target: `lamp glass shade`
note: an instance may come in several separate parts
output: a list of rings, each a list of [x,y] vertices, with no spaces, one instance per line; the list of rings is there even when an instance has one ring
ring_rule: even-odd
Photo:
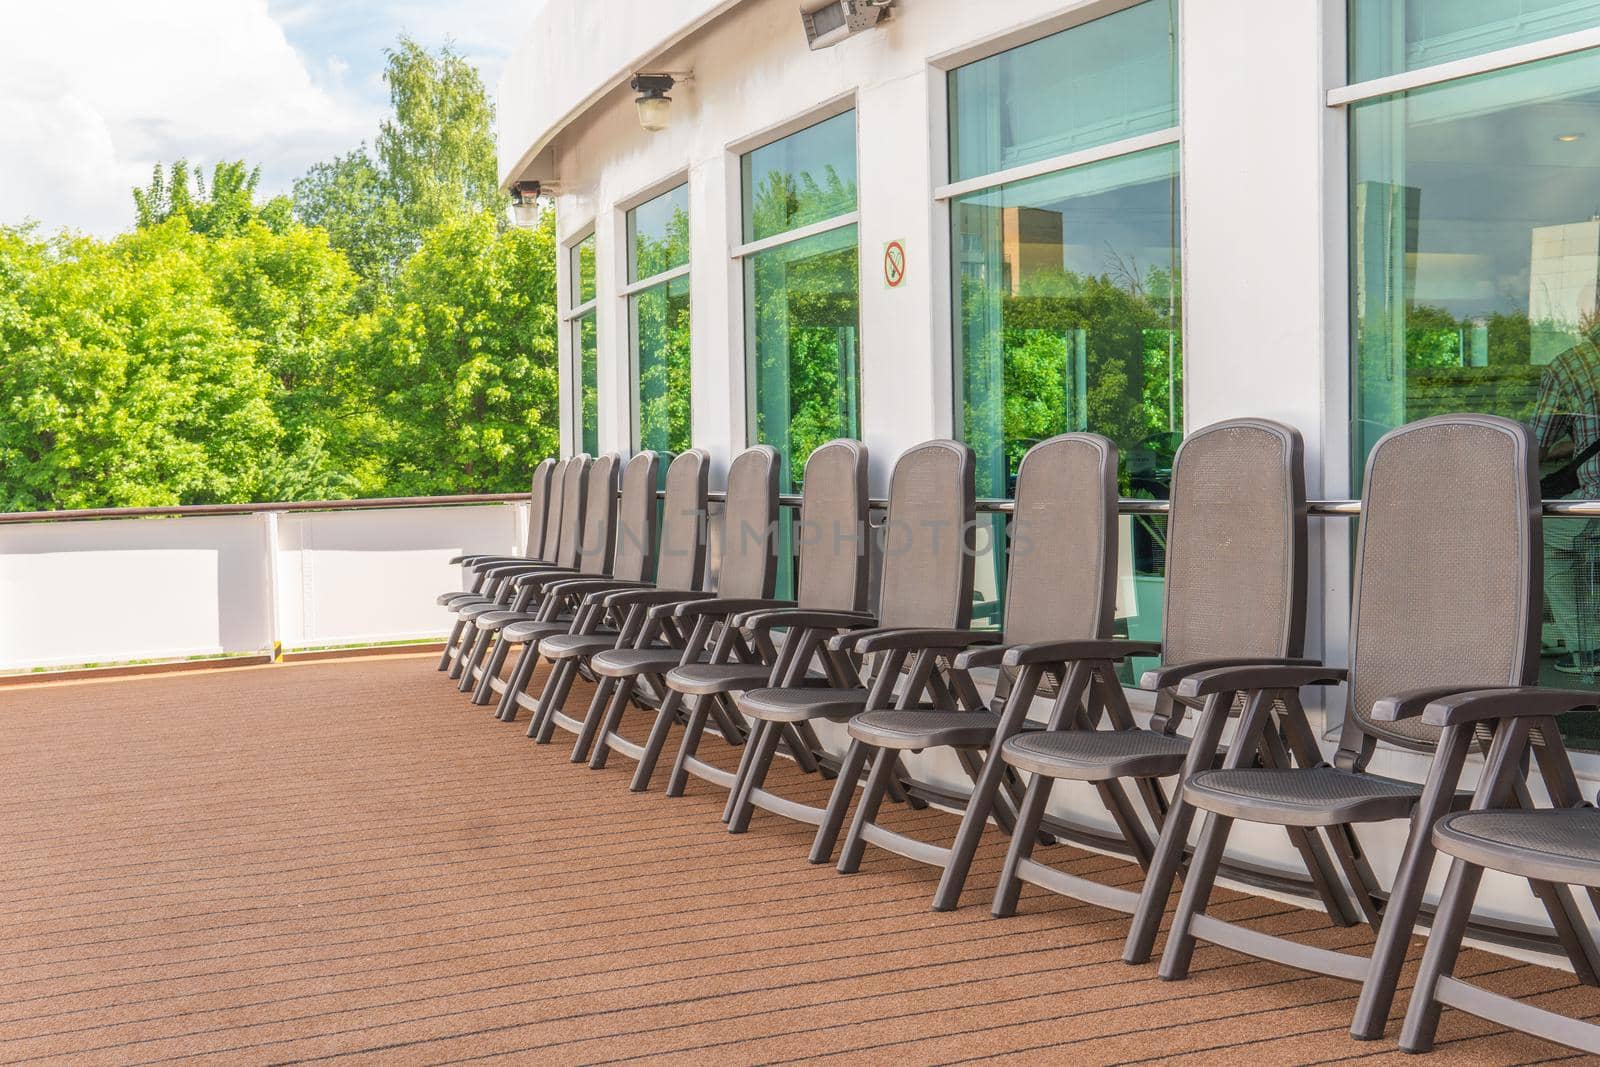
[[[639,97],[636,101],[640,124],[645,131],[655,132],[663,130],[668,126],[670,116],[671,98],[664,96],[653,96],[647,95]]]
[[[512,217],[514,225],[524,228],[531,228],[538,224],[540,212],[538,202],[533,196],[513,198],[511,207]]]

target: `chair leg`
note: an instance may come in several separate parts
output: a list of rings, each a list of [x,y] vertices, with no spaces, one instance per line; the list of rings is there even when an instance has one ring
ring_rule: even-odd
[[[574,763],[583,763],[586,759],[591,770],[600,770],[606,766],[610,749],[607,739],[615,731],[619,729],[629,701],[635,690],[636,678],[631,677],[623,679],[603,679],[612,683],[609,687],[602,685],[597,687],[597,695],[603,703],[604,715],[585,715],[568,760]]]
[[[969,798],[947,862],[942,871],[932,906],[934,911],[948,911],[956,907],[972,862],[984,832],[1006,768],[997,752],[990,752],[973,778],[974,786]],[[1008,819],[1013,824],[1006,829],[1013,835],[1017,834],[1015,820]]]
[[[1054,786],[1054,779],[1035,772],[1031,777],[1018,812],[1016,823],[992,901],[991,914],[998,918],[1009,917],[1015,913],[1022,882],[1017,872],[1022,861],[1030,858],[1037,841],[1038,829],[1042,821],[1047,803]]]
[[[863,833],[866,825],[875,822],[894,769],[895,752],[889,749],[879,749],[875,756],[862,797],[857,806],[850,830],[846,837],[836,869],[840,874],[852,874],[858,872],[865,846]]]
[[[495,631],[479,629],[477,633],[466,659],[459,664],[462,668],[458,683],[458,690],[463,693],[470,692],[475,682],[474,671],[482,661],[495,637]]]
[[[808,861],[813,864],[827,863],[831,858],[832,852],[866,762],[867,752],[862,742],[852,739],[842,760],[832,793],[814,839]]]
[[[1203,914],[1207,906],[1233,820],[1208,811],[1168,937],[1159,968],[1159,976],[1164,980],[1178,980],[1187,976],[1196,939],[1190,929],[1195,915]]]
[[[727,824],[732,819],[739,799],[743,792],[745,782],[759,745],[760,738],[766,731],[767,723],[758,720],[747,735],[742,746],[740,759],[733,776],[733,780],[720,817],[722,823]]]
[[[563,709],[578,671],[578,660],[571,658],[556,661],[551,668],[532,714],[529,736],[535,738],[557,710]],[[515,697],[511,697],[508,722],[515,719],[518,707]],[[528,682],[523,682],[523,690],[527,688]]]
[[[452,660],[455,647],[461,636],[466,621],[458,617],[454,623],[445,643],[443,651],[437,669],[442,672],[449,670]]]
[[[1442,1009],[1436,995],[1439,979],[1452,976],[1483,870],[1456,858],[1452,864],[1430,932],[1416,983],[1412,990],[1399,1041],[1400,1047],[1409,1052],[1426,1052],[1432,1049]]]
[[[793,724],[784,724],[784,741],[795,761],[802,771],[809,774],[818,773],[819,767],[813,750]]]
[[[742,834],[747,830],[754,811],[753,792],[762,787],[775,755],[777,746],[782,736],[779,724],[768,722],[762,732],[753,755],[729,823],[729,834]]]
[[[512,648],[512,643],[502,638],[496,642],[484,666],[470,701],[473,705],[482,706],[488,704],[493,696],[492,682],[499,674]]]
[[[512,722],[516,720],[519,708],[517,698],[527,687],[536,669],[539,658],[537,646],[530,644],[525,647],[522,655],[515,665],[494,714],[497,719],[504,722]],[[559,670],[553,670],[546,686],[547,691],[555,683]]]
[[[648,787],[656,765],[663,750],[683,700],[683,695],[675,690],[670,692],[658,710],[657,718],[652,726],[630,784],[630,791],[637,792],[645,791]]]
[[[684,794],[688,779],[687,763],[696,754],[709,712],[704,700],[696,702],[690,712],[669,779],[665,795],[669,797],[678,797]]]

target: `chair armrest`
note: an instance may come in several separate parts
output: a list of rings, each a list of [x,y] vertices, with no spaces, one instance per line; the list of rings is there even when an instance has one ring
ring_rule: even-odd
[[[704,616],[715,616],[726,617],[732,615],[774,609],[794,608],[794,602],[783,600],[755,598],[723,598],[719,597],[691,602],[680,605],[672,614],[685,618]]]
[[[959,671],[968,671],[983,667],[997,667],[1003,665],[1004,657],[1014,646],[994,644],[968,648],[957,655],[952,662],[952,667]]]
[[[570,571],[572,568],[565,568],[552,564],[526,560],[520,561],[504,560],[506,561],[488,561],[473,567],[474,572],[482,574],[491,579],[512,575],[557,570]]]
[[[538,563],[542,561],[526,556],[522,556],[480,553],[461,555],[451,558],[450,563],[475,568],[497,563]]]
[[[1404,691],[1377,699],[1370,712],[1370,717],[1377,721],[1393,722],[1420,717],[1430,703],[1449,697],[1475,691],[1481,687],[1457,685],[1425,687]]]
[[[1447,727],[1488,720],[1557,716],[1568,712],[1600,708],[1600,693],[1592,691],[1550,689],[1537,687],[1518,687],[1499,689],[1482,689],[1462,692],[1435,700],[1426,707],[1422,720],[1430,726]]]
[[[853,644],[855,650],[863,654],[893,650],[961,650],[972,646],[998,643],[1002,635],[997,631],[981,631],[958,629],[935,629],[898,628],[894,629],[877,629],[845,635],[835,639]]]
[[[1218,667],[1188,675],[1178,686],[1177,695],[1187,698],[1196,698],[1224,692],[1242,692],[1266,689],[1297,689],[1302,686],[1339,684],[1345,680],[1347,672],[1344,668],[1331,668],[1316,664],[1305,665],[1264,663],[1259,664]]]
[[[642,606],[654,609],[668,607],[690,600],[706,599],[707,594],[701,591],[649,589],[628,590],[607,594],[605,598],[606,607],[616,610]]]
[[[565,578],[546,586],[545,591],[547,595],[580,598],[594,597],[598,603],[599,598],[609,593],[633,590],[654,589],[653,584],[646,582],[621,580],[598,577],[585,577],[581,578]]]
[[[847,629],[858,629],[871,626],[876,622],[875,616],[865,612],[843,611],[823,611],[800,608],[788,608],[746,614],[742,619],[743,624],[757,631],[767,631],[778,628]]]
[[[1145,672],[1140,678],[1140,688],[1147,691],[1157,691],[1173,687],[1190,675],[1220,668],[1240,666],[1281,665],[1320,666],[1317,660],[1301,657],[1261,657],[1257,658],[1221,658],[1202,660],[1176,665],[1162,665]]]
[[[519,590],[531,587],[542,596],[548,587],[562,582],[586,578],[604,578],[601,574],[587,574],[571,569],[563,568],[515,575],[509,579],[509,584]]]
[[[1086,639],[1058,642],[1047,642],[1013,646],[1002,660],[1005,666],[1022,666],[1032,664],[1062,663],[1083,660],[1119,660],[1136,655],[1159,655],[1161,647],[1159,642],[1118,639]]]

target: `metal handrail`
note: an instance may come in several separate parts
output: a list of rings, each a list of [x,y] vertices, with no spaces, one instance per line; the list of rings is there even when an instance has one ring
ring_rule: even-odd
[[[528,500],[527,492],[509,493],[224,504],[150,506],[0,513],[0,525],[164,517],[231,516],[267,513],[335,512],[513,503]],[[1553,517],[1600,518],[1600,499],[1561,499],[1542,501],[1543,514]],[[1309,515],[1328,517],[1358,517],[1362,511],[1360,500],[1333,499],[1308,501]],[[1160,516],[1169,513],[1169,501],[1125,498],[1119,501],[1119,514]],[[1010,514],[1014,508],[1014,500],[1001,498],[986,498],[976,501],[979,513]],[[799,507],[804,500],[801,494],[781,494],[781,505]],[[709,492],[708,501],[725,504],[725,491]],[[873,498],[868,503],[875,510],[887,508],[887,499]]]

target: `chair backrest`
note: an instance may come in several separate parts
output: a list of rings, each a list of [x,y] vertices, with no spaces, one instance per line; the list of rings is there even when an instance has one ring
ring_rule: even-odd
[[[1367,461],[1351,622],[1349,704],[1342,747],[1356,748],[1354,731],[1409,748],[1433,750],[1439,731],[1416,718],[1394,723],[1372,721],[1369,713],[1376,699],[1402,691],[1431,686],[1486,687],[1533,684],[1537,671],[1542,608],[1541,505],[1535,447],[1525,425],[1488,415],[1458,414],[1424,419],[1389,432],[1376,443]]]
[[[1022,458],[1016,483],[1014,511],[1009,531],[1008,569],[1003,632],[1005,645],[1110,636],[1114,616],[1117,564],[1118,452],[1114,443],[1096,434],[1072,433],[1053,437],[1032,447]]]
[[[587,507],[588,477],[593,460],[585,454],[578,454],[565,461],[564,483],[561,488],[561,502],[556,533],[555,554],[555,565],[577,569],[580,557],[579,550]]]
[[[622,471],[613,560],[609,573],[615,578],[625,581],[646,581],[653,578],[656,564],[656,530],[659,511],[656,490],[660,475],[660,454],[654,451],[642,451],[629,459]]]
[[[614,453],[606,453],[593,460],[589,466],[586,477],[586,503],[578,549],[578,571],[587,574],[609,574],[612,563],[616,538],[617,495],[619,456]]]
[[[866,606],[870,565],[870,531],[868,525],[868,460],[866,446],[854,440],[836,439],[816,448],[806,462],[803,499],[797,532],[798,552],[797,602],[801,607],[816,610],[861,610]]]
[[[1308,541],[1303,442],[1297,430],[1262,418],[1221,421],[1190,434],[1180,446],[1174,460],[1167,539],[1162,661],[1172,666],[1212,658],[1284,657],[1301,655],[1304,641]]]
[[[558,464],[554,459],[546,458],[538,463],[533,471],[530,490],[526,552],[528,558],[538,560],[545,559],[547,531],[552,528],[550,522],[552,503],[557,494],[552,492],[552,484],[559,485],[553,480]]]
[[[709,456],[704,450],[691,449],[676,456],[667,469],[661,523],[656,584],[667,590],[693,590],[702,588],[705,576],[706,546],[703,523],[707,508]]]
[[[972,547],[975,531],[975,457],[969,446],[949,440],[934,440],[915,446],[898,458],[891,477],[887,519],[883,532],[878,621],[884,627],[964,628],[970,623],[974,564]]]
[[[717,595],[724,598],[768,598],[772,596],[776,577],[776,541],[778,506],[778,454],[771,446],[757,445],[746,449],[733,459],[728,472],[726,499],[723,515]]]

